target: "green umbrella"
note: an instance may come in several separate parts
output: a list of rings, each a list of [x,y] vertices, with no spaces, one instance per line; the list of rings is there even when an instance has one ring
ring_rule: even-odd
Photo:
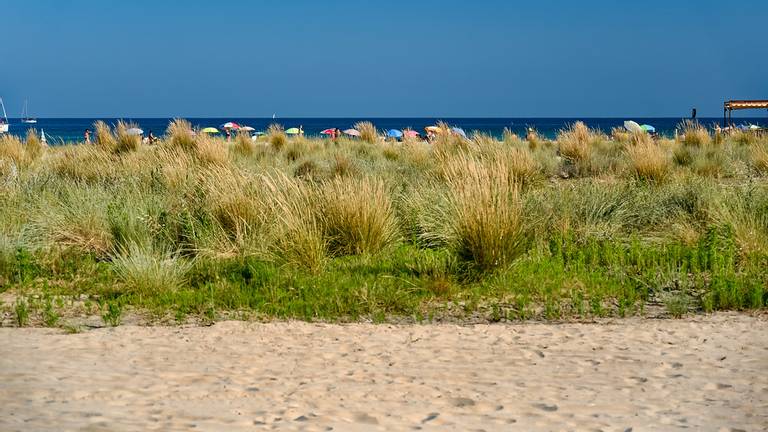
[[[297,128],[293,127],[294,128],[290,128],[285,131],[286,134],[294,135],[295,134],[299,134],[300,132],[301,131]]]
[[[213,127],[207,127],[203,129],[202,128],[201,132],[206,133],[213,133],[211,134],[219,133],[219,130]]]

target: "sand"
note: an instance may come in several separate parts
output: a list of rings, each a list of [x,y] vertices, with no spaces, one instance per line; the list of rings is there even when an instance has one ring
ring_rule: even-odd
[[[392,325],[222,322],[210,327],[150,327],[124,326],[68,335],[53,329],[0,329],[0,431],[56,431],[189,430],[232,431],[265,429],[362,431],[377,430],[562,430],[649,431],[686,429],[700,431],[767,430],[768,419],[768,320],[739,314],[720,314],[679,320],[624,319],[596,324],[436,325]]]

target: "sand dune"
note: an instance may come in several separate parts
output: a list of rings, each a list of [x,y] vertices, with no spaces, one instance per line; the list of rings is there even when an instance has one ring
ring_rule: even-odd
[[[594,324],[453,325],[343,325],[223,322],[210,327],[147,327],[125,326],[71,335],[48,329],[0,329],[0,431],[72,430],[97,431],[148,430],[200,430],[233,431],[258,429],[367,431],[372,430],[603,430],[607,431],[706,430],[766,430],[768,422],[768,321],[733,313],[679,320],[628,319]]]

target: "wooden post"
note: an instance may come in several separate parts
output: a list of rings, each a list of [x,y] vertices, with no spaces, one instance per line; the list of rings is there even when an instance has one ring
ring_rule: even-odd
[[[724,105],[724,109],[723,124],[723,128],[727,127],[726,126],[726,117],[727,109]]]

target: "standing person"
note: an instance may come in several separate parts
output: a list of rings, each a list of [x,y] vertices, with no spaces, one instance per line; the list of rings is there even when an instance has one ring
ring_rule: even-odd
[[[697,112],[696,107],[692,108],[692,112],[691,117],[692,120],[696,120]]]
[[[90,144],[91,142],[91,133],[90,129],[86,129],[84,133],[84,140],[86,144]]]
[[[154,136],[152,131],[150,130],[148,135],[148,139],[150,144],[154,144],[156,140],[156,137]]]
[[[299,135],[303,136],[304,132],[303,129],[303,125],[300,125],[299,128]]]
[[[231,132],[229,128],[227,128],[226,130],[225,128],[226,138],[228,142],[231,141]]]
[[[342,131],[340,129],[336,128],[335,128],[334,132],[335,136],[335,140],[337,140],[341,138],[342,136]]]

